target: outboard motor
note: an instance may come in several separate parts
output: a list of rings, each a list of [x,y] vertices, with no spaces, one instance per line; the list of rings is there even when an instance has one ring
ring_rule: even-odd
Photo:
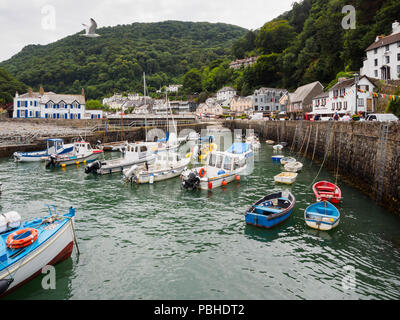
[[[94,173],[98,173],[97,172],[101,167],[101,162],[98,160],[95,161],[85,167],[85,173],[88,174],[92,172]]]
[[[200,184],[200,178],[197,172],[193,172],[193,171],[188,174],[184,175],[182,175],[182,187],[189,190],[194,190],[198,188]]]
[[[52,154],[53,155],[50,155],[49,159],[46,165],[46,168],[55,167],[56,161],[56,157],[57,159],[56,155]]]

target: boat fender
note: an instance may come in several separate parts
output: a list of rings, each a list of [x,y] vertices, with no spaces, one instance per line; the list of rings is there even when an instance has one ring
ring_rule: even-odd
[[[203,168],[201,168],[199,172],[199,176],[202,178],[205,176],[206,170]]]
[[[101,168],[102,164],[99,160],[97,160],[93,162],[87,166],[86,165],[85,172],[87,174],[91,173],[89,172],[97,173],[97,169],[98,170]]]

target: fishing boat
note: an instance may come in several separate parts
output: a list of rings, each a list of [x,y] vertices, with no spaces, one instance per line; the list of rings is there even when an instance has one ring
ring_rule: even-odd
[[[316,183],[315,183],[312,188],[315,195],[317,201],[329,201],[332,203],[339,203],[342,198],[341,191],[341,189],[336,185],[330,182],[326,181],[320,181]]]
[[[332,204],[326,201],[318,202],[313,204],[309,206],[305,209],[304,217],[307,225],[312,228],[319,230],[323,230],[325,231],[330,230],[336,227],[339,223],[340,218],[340,214],[337,208]]]
[[[280,164],[281,159],[285,158],[284,157],[283,155],[274,155],[270,158],[272,158],[272,161],[277,162],[279,162]]]
[[[283,148],[283,146],[279,144],[275,145],[273,147],[274,150],[282,150]]]
[[[107,160],[96,160],[89,164],[85,169],[85,173],[91,173],[103,175],[118,172],[123,172],[124,169],[136,164],[142,164],[146,162],[150,164],[154,162],[156,158],[156,155],[148,150],[148,146],[144,143],[139,142],[137,143],[129,143],[125,144],[122,148],[122,157],[117,159]]]
[[[297,172],[301,170],[303,166],[303,164],[302,163],[298,161],[293,161],[295,162],[290,162],[285,164],[284,167],[285,170],[289,172]]]
[[[283,165],[288,164],[286,163],[291,163],[296,161],[296,159],[292,157],[284,157],[280,159],[280,163]]]
[[[129,142],[127,141],[119,141],[115,142],[111,142],[101,144],[103,151],[122,151],[122,148]]]
[[[74,143],[72,152],[64,154],[58,155],[60,154],[53,154],[46,159],[46,168],[54,167],[59,166],[64,166],[73,164],[77,164],[86,162],[90,162],[96,160],[99,156],[103,154],[103,150],[99,149],[92,149],[90,143],[83,141],[78,141]]]
[[[275,142],[272,140],[266,140],[266,143],[270,145],[273,145]]]
[[[291,184],[295,182],[298,174],[297,173],[289,172],[283,172],[279,174],[274,176],[274,181],[278,183]]]
[[[296,202],[295,198],[290,192],[286,191],[282,191],[269,194],[255,202],[245,213],[245,223],[259,227],[270,228],[275,226],[289,218],[293,211],[294,206]]]
[[[41,273],[43,267],[49,265],[53,265],[70,257],[73,250],[73,246],[76,241],[73,221],[75,214],[75,209],[71,207],[68,213],[61,215],[56,214],[56,207],[52,206],[54,210],[52,212],[49,206],[50,215],[43,218],[36,218],[32,220],[21,222],[21,218],[17,212],[10,212],[0,216],[0,296],[6,295]]]
[[[197,189],[210,190],[221,186],[225,186],[229,183],[235,180],[240,182],[240,176],[245,170],[247,166],[245,157],[249,155],[248,150],[251,150],[249,145],[245,144],[247,147],[242,149],[241,154],[239,148],[230,148],[232,152],[213,151],[208,155],[206,164],[204,166],[184,171],[181,176],[182,184],[183,188],[191,190]]]
[[[191,160],[190,155],[183,158],[177,153],[169,152],[163,152],[157,154],[154,163],[150,164],[146,162],[142,165],[134,165],[129,168],[123,170],[123,175],[125,180],[134,183],[141,184],[152,183],[169,179],[179,176],[187,167]]]
[[[217,148],[217,144],[213,143],[206,143],[208,144],[203,144],[200,148],[198,152],[198,158],[200,162],[204,164],[208,154],[213,151],[217,151],[218,147]]]
[[[46,149],[41,151],[31,152],[15,152],[13,155],[15,162],[26,162],[45,161],[50,155],[55,154],[62,155],[71,152],[73,149],[73,143],[64,145],[64,139],[46,139]]]
[[[238,142],[234,142],[226,151],[226,152],[234,154],[238,154],[247,159],[254,155],[250,145],[246,143]]]

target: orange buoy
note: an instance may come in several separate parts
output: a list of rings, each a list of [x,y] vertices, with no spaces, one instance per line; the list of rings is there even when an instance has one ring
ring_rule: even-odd
[[[236,181],[240,181],[240,176],[238,175],[235,176]]]
[[[204,168],[201,168],[199,172],[200,177],[203,178],[205,176],[205,172],[206,172]]]
[[[208,189],[212,189],[212,182],[208,182]]]
[[[225,180],[222,181],[222,186],[226,186],[227,185],[227,181]]]

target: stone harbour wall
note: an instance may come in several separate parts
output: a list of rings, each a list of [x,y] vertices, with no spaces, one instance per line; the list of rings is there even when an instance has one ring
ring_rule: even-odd
[[[339,172],[339,179],[361,190],[377,202],[393,212],[400,214],[400,124],[396,123],[366,122],[343,122],[329,121],[325,122],[297,121],[234,120],[224,121],[224,126],[232,130],[237,129],[253,129],[260,137],[260,142],[270,139],[276,141],[286,141],[288,144],[287,148],[318,162],[333,173]]]

